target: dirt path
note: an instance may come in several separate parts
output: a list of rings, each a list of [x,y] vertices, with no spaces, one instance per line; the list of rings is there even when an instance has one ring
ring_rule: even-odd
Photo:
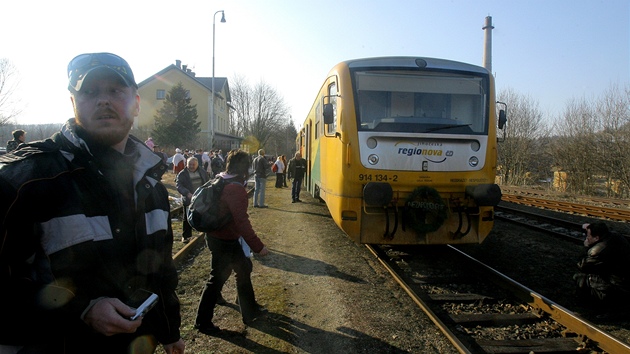
[[[179,291],[184,319],[182,332],[189,353],[404,353],[455,353],[449,343],[384,272],[365,248],[352,242],[336,227],[324,204],[302,192],[303,203],[291,203],[290,188],[274,189],[275,178],[269,178],[267,185],[266,209],[249,209],[251,220],[260,237],[271,251],[269,257],[255,257],[252,277],[258,301],[269,309],[268,316],[249,327],[242,324],[236,305],[216,306],[214,323],[224,330],[216,336],[206,336],[193,329],[194,315],[200,292],[209,273],[210,256],[207,249],[203,249],[190,266],[186,267],[181,275]],[[232,303],[236,296],[233,276],[224,288],[223,296]]]

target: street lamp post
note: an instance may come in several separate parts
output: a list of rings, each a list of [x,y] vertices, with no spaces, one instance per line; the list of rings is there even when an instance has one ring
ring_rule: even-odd
[[[211,106],[210,119],[208,123],[210,139],[209,144],[210,144],[209,148],[212,149],[214,142],[213,140],[214,136],[214,129],[215,127],[214,122],[215,118],[214,114],[215,96],[215,43],[215,28],[216,16],[218,13],[222,13],[221,23],[226,23],[224,12],[224,10],[220,10],[215,12],[213,16],[213,26],[212,49],[212,69],[211,92]]]

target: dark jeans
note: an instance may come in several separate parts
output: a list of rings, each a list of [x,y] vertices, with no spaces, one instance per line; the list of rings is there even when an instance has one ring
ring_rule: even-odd
[[[235,273],[238,297],[241,314],[244,321],[249,321],[255,317],[256,305],[254,290],[251,281],[252,263],[250,259],[245,256],[241,246],[237,240],[222,240],[206,235],[206,242],[212,256],[210,276],[201,295],[197,313],[196,324],[205,325],[211,323],[213,316],[214,308],[218,299],[221,295],[222,288],[233,270]]]
[[[288,187],[287,184],[287,177],[286,172],[282,174],[283,184],[284,187]]]
[[[292,184],[292,200],[294,201],[299,199],[302,183],[303,178],[294,178]]]
[[[192,235],[192,228],[188,221],[187,216],[187,211],[189,207],[190,206],[185,206],[181,209],[183,209],[183,216],[182,227],[183,231],[182,236],[185,239],[189,239]]]
[[[283,174],[281,173],[276,173],[276,179],[275,186],[276,188],[280,188],[282,187],[283,179]]]

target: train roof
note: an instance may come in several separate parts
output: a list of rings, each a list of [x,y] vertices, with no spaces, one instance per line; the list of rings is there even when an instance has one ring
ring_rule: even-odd
[[[381,57],[367,58],[348,60],[343,62],[351,69],[366,67],[390,67],[423,68],[449,70],[461,70],[485,74],[489,74],[488,70],[483,67],[471,64],[451,60],[425,57],[408,57],[398,56],[396,57]]]

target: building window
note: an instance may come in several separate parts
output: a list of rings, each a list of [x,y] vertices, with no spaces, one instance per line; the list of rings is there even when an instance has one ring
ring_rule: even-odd
[[[186,99],[190,99],[191,98],[190,91],[191,90],[186,90],[185,97]]]
[[[164,100],[165,98],[165,90],[161,89],[158,89],[156,92],[156,99],[159,100]]]

